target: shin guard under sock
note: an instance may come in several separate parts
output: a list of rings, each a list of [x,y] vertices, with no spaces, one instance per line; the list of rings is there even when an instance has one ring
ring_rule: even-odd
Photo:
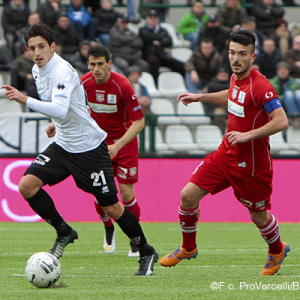
[[[264,226],[258,227],[259,230],[262,236],[268,245],[269,247],[269,253],[272,254],[278,254],[282,252],[282,243],[280,238],[280,234],[278,222],[276,218],[272,215],[270,215],[270,219],[269,220]]]
[[[139,249],[141,258],[143,256],[153,255],[153,249],[149,244],[148,246],[147,241],[142,229],[136,217],[129,210],[125,208],[123,213],[121,217],[117,220],[115,220],[118,224],[122,230],[129,238]]]
[[[58,235],[61,236],[65,236],[69,235],[71,231],[71,227],[65,222],[56,209],[53,200],[45,190],[41,188],[33,197],[26,199],[25,199],[29,204],[34,211],[48,223],[53,226],[56,230]]]
[[[182,247],[186,249],[189,252],[193,250],[197,247],[196,240],[197,222],[199,218],[199,207],[198,207],[191,209],[186,209],[181,206],[179,206],[179,218],[181,230],[182,231],[183,241]]]

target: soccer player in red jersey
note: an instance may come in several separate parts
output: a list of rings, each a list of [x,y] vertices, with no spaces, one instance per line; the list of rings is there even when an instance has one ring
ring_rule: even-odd
[[[106,142],[108,146],[108,150],[112,160],[114,174],[118,181],[122,200],[125,207],[129,210],[140,220],[140,209],[135,197],[134,183],[138,182],[138,143],[137,136],[143,128],[145,123],[143,114],[139,103],[132,86],[128,79],[119,73],[109,71],[112,63],[109,50],[105,46],[97,45],[91,47],[88,53],[88,66],[90,71],[81,77],[85,91],[86,91],[89,105],[91,108],[91,116],[107,134]],[[106,253],[113,253],[115,250],[115,229],[111,219],[104,212],[99,204],[95,199],[95,207],[101,219],[103,220],[106,231],[103,247]],[[137,248],[131,241],[131,248],[128,255],[132,257],[140,255]]]
[[[255,36],[245,29],[231,34],[229,49],[229,59],[233,74],[231,78],[230,89],[215,93],[207,94],[201,94],[183,93],[178,96],[178,101],[182,101],[186,105],[193,102],[204,101],[227,106],[228,112],[228,128],[218,149],[205,157],[203,162],[197,167],[187,184],[181,192],[181,200],[179,208],[179,217],[183,240],[182,246],[173,252],[166,255],[160,259],[160,264],[164,266],[174,266],[183,259],[195,258],[198,254],[196,240],[197,223],[199,216],[199,202],[207,193],[215,194],[231,186],[238,201],[248,209],[251,219],[268,245],[269,249],[267,261],[261,275],[273,275],[278,271],[284,258],[290,250],[289,244],[281,242],[278,221],[269,211],[271,207],[270,198],[272,191],[272,163],[268,136],[288,128],[288,120],[276,93],[273,87],[259,71],[253,68],[253,63],[255,59]]]

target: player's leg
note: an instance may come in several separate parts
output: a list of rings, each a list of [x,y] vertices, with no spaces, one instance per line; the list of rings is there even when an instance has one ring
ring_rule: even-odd
[[[289,245],[285,242],[281,242],[280,235],[279,225],[277,219],[267,210],[255,212],[249,210],[252,221],[256,225],[259,230],[261,235],[268,245],[269,249],[266,264],[260,275],[272,275],[276,273],[279,269],[283,261],[290,249]]]
[[[61,155],[56,151],[58,146],[50,145],[43,153],[39,155],[26,171],[19,184],[19,191],[35,212],[49,224],[54,227],[57,233],[57,237],[54,245],[50,251],[52,253],[58,258],[62,256],[65,246],[78,238],[77,232],[68,225],[58,212],[51,197],[42,187],[46,184],[53,185],[65,179],[69,174],[60,164]]]
[[[116,231],[111,218],[107,215],[99,204],[96,198],[94,204],[97,212],[104,225],[105,231],[105,233],[103,241],[103,247],[105,252],[109,254],[111,254],[115,252],[116,248],[116,244],[115,237]]]
[[[136,275],[151,275],[153,272],[154,265],[158,258],[158,255],[154,248],[148,244],[142,229],[136,217],[118,201],[112,166],[105,142],[103,142],[99,147],[91,151],[75,155],[71,172],[78,187],[83,190],[94,195],[96,197],[97,201],[107,215],[115,220],[122,230],[139,249],[140,255],[140,267]],[[74,166],[74,161],[78,155],[78,163]]]
[[[173,252],[166,255],[160,259],[160,264],[166,267],[174,266],[182,260],[187,259],[195,258],[197,255],[196,232],[197,228],[197,222],[199,218],[199,203],[202,198],[209,193],[215,194],[225,189],[230,186],[230,184],[225,174],[227,166],[222,156],[218,151],[214,151],[207,156],[205,158],[196,169],[192,175],[188,183],[181,192],[181,200],[179,210],[179,218],[183,239],[182,246]]]
[[[201,188],[193,183],[189,182],[183,189],[181,192],[181,199],[179,209],[179,220],[183,238],[183,242],[181,247],[178,247],[178,249],[166,255],[159,260],[160,264],[166,267],[174,266],[182,260],[187,259],[196,258],[198,252],[197,248],[196,239],[197,224],[199,217],[200,213],[199,206],[199,201],[210,192]]]
[[[98,199],[107,215],[114,219],[123,231],[128,237],[132,243],[136,245],[138,249],[140,254],[140,258],[139,262],[140,266],[138,272],[135,273],[135,275],[152,275],[153,271],[154,265],[158,258],[158,255],[156,251],[152,246],[148,244],[145,236],[139,222],[136,218],[128,209],[124,208],[120,202],[118,202],[113,205],[105,206],[104,202],[108,202],[106,198],[104,200],[102,196],[101,199]]]
[[[136,199],[135,196],[134,184],[124,184],[119,182],[119,185],[121,196],[122,201],[125,208],[126,208],[135,215],[139,222],[140,220],[140,208]],[[131,241],[130,245],[130,249],[128,255],[130,257],[138,257],[139,255],[138,248]]]
[[[272,172],[268,172],[259,176],[248,176],[244,175],[243,177],[238,176],[233,178],[233,184],[232,184],[236,198],[248,209],[252,220],[259,230],[261,235],[268,245],[269,249],[266,265],[260,275],[273,275],[278,271],[283,261],[290,249],[288,244],[281,242],[278,221],[273,215],[269,213],[271,206],[270,200],[272,192]]]

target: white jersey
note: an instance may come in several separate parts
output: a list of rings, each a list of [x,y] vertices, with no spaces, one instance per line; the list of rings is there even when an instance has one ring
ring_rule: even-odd
[[[42,101],[28,97],[26,105],[30,108],[36,111],[51,117],[54,122],[56,130],[56,143],[68,152],[75,153],[79,153],[88,151],[94,149],[99,146],[106,137],[106,132],[102,130],[90,116],[87,104],[85,92],[81,81],[76,71],[70,64],[55,53],[46,65],[40,68],[36,65],[33,66],[32,72],[36,85],[39,96]]]

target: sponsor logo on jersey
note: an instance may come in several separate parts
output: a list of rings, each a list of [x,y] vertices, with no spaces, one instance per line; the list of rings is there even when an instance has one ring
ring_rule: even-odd
[[[268,99],[272,97],[273,97],[273,93],[272,92],[268,92],[265,94],[265,98]]]
[[[117,105],[98,104],[96,103],[88,102],[89,105],[92,110],[97,113],[114,113],[118,111],[117,106]]]
[[[68,97],[65,95],[61,94],[57,94],[53,97],[58,98],[62,98],[66,99]]]
[[[242,104],[244,104],[244,102],[246,94],[245,92],[240,91],[238,97],[238,102]]]
[[[116,104],[117,102],[117,96],[116,95],[108,94],[107,97],[107,103],[110,104]]]
[[[33,162],[34,163],[41,165],[45,165],[46,163],[50,161],[50,158],[42,154],[39,154]]]
[[[228,112],[229,112],[239,117],[245,117],[244,111],[244,107],[240,105],[239,105],[228,99]]]
[[[132,95],[132,100],[136,100],[137,98],[135,94]]]

